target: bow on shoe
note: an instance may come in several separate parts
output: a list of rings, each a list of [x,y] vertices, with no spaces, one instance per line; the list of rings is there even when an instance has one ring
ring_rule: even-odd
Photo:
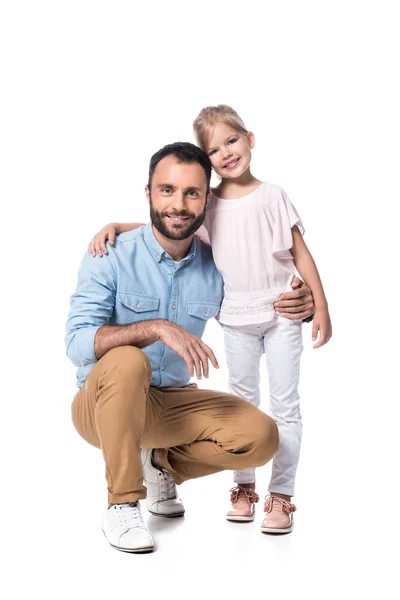
[[[249,503],[256,503],[259,501],[259,497],[257,493],[253,489],[249,488],[245,488],[239,485],[230,490],[231,496],[230,500],[232,504],[237,502],[240,496],[245,496]]]
[[[264,507],[264,511],[267,513],[272,511],[274,503],[279,504],[281,509],[284,513],[288,515],[296,511],[297,509],[295,505],[289,502],[284,499],[274,495],[269,495],[271,496],[266,496],[265,500],[266,500]]]

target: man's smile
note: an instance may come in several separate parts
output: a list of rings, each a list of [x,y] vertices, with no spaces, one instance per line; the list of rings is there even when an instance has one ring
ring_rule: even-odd
[[[186,224],[192,217],[187,216],[173,215],[165,215],[170,221],[172,224],[177,225]]]

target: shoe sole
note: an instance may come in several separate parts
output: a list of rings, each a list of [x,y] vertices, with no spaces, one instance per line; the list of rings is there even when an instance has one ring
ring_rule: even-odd
[[[109,542],[110,546],[120,551],[121,551],[129,553],[150,553],[154,551],[155,547],[151,547],[136,549],[131,549],[119,547],[114,545]]]
[[[185,512],[186,511],[167,514],[160,513],[152,511],[148,509],[148,512],[155,516],[170,518],[175,518],[184,516]]]
[[[153,551],[154,551],[155,547],[154,545],[135,549],[131,549],[127,548],[119,547],[113,544],[108,540],[106,535],[103,530],[103,533],[109,545],[116,549],[124,552],[133,553],[149,553]]]
[[[254,521],[255,516],[250,517],[240,516],[226,516],[226,520],[235,522],[249,522]]]
[[[289,527],[285,528],[275,528],[261,527],[261,532],[265,533],[278,534],[283,534],[290,533],[293,529],[293,525],[292,523]]]

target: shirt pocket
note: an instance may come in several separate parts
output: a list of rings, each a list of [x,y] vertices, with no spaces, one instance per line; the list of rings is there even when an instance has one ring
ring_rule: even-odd
[[[135,292],[121,291],[117,293],[118,312],[120,317],[127,322],[136,322],[158,318],[160,301],[159,297],[148,296]]]
[[[194,303],[187,303],[189,317],[199,320],[206,321],[212,318],[216,317],[220,309],[220,304],[208,303]]]

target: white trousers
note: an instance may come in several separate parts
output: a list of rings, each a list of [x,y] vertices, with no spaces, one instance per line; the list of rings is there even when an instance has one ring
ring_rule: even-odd
[[[276,421],[279,431],[279,448],[273,459],[271,480],[268,488],[269,492],[275,492],[293,496],[295,478],[300,450],[302,426],[298,390],[300,359],[303,347],[302,342],[302,321],[291,321],[279,316],[276,320],[266,323],[241,326],[224,326],[225,347],[229,376],[229,386],[232,393],[241,397],[260,407],[260,359],[265,348],[270,392],[270,416]],[[255,469],[247,469],[234,472],[234,480],[237,484],[255,482]]]

